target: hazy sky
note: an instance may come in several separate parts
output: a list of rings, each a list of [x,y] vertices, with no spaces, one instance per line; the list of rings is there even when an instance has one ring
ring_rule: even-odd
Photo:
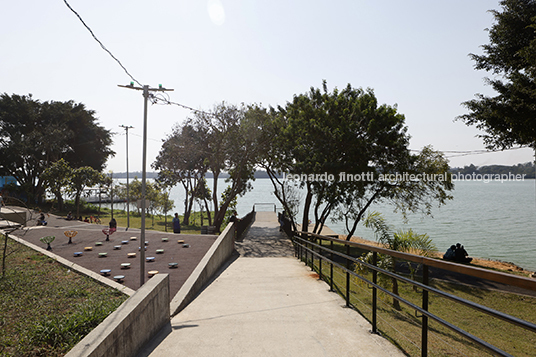
[[[409,128],[412,150],[431,144],[437,150],[447,151],[452,166],[498,164],[514,164],[534,160],[533,151],[529,149],[473,155],[451,153],[484,149],[477,130],[453,119],[467,111],[460,104],[475,97],[475,93],[494,94],[483,79],[488,73],[475,71],[468,53],[480,53],[480,46],[489,42],[486,28],[492,25],[491,9],[498,9],[498,0],[446,0],[325,1],[309,0],[233,1],[219,0],[199,1],[155,0],[149,1],[67,0],[101,41],[143,85],[171,87],[170,100],[198,109],[210,110],[216,103],[261,103],[266,106],[283,105],[296,94],[307,92],[311,86],[320,87],[325,78],[330,89],[347,86],[373,88],[380,103],[398,106]],[[131,125],[129,140],[130,171],[142,170],[143,98],[141,92],[117,87],[131,80],[121,68],[99,45],[79,20],[61,0],[18,0],[3,2],[0,14],[0,92],[10,94],[33,94],[34,99],[81,102],[96,112],[100,125],[115,132],[113,149],[118,154],[108,162],[108,170],[126,171],[126,148],[125,131],[119,125]],[[149,107],[147,170],[158,154],[163,139],[170,134],[174,125],[183,122],[191,112],[178,106],[153,105]]]

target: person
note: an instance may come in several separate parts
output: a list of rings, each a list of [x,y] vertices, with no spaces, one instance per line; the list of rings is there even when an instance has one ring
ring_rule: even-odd
[[[451,245],[450,247],[443,256],[444,261],[445,260],[448,260],[453,261],[455,258],[456,247],[455,245]]]
[[[229,219],[230,222],[239,222],[240,220],[237,216],[237,212],[235,211],[233,211],[233,213]]]
[[[109,221],[109,226],[110,230],[116,230],[117,228],[117,223],[115,219],[116,218],[111,218],[110,223]]]
[[[286,216],[286,211],[282,211],[284,212],[278,214],[278,219],[280,226],[279,230],[280,232],[284,231],[284,227],[286,222],[288,219],[287,214]]]
[[[45,226],[47,225],[47,221],[45,221],[45,217],[44,213],[41,212],[39,217],[37,221],[37,225],[41,225]]]
[[[86,216],[84,220],[84,222],[89,223],[90,223],[90,221],[88,217]]]
[[[457,243],[456,246],[455,256],[454,261],[462,263],[470,263],[472,260],[472,258],[468,257],[468,253],[460,243]]]
[[[1,191],[0,193],[0,207],[5,206],[4,200],[3,199]]]
[[[175,217],[174,217],[172,222],[173,226],[173,232],[177,234],[179,234],[181,233],[181,229],[180,220],[178,214],[179,213],[175,213]]]
[[[67,220],[72,220],[73,218],[72,213],[70,210],[67,215],[67,219],[66,217]]]

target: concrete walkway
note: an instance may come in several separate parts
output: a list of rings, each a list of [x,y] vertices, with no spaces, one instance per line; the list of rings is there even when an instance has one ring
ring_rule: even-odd
[[[237,243],[237,249],[240,254],[193,302],[171,320],[171,324],[165,329],[141,352],[140,356],[352,356],[404,356],[397,348],[381,337],[370,333],[371,325],[356,312],[344,307],[344,300],[334,293],[328,292],[328,285],[318,280],[312,272],[294,257],[291,242],[280,234],[274,213],[259,212],[244,242]]]

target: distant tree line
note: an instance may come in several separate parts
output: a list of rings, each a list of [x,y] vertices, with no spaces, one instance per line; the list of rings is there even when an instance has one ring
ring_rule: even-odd
[[[536,168],[533,162],[529,162],[527,163],[519,164],[511,166],[499,165],[492,165],[477,167],[472,164],[468,166],[464,166],[463,168],[451,168],[450,171],[451,174],[476,175],[491,175],[502,174],[525,175],[524,178],[527,179],[534,179],[536,176]]]
[[[267,172],[263,170],[256,170],[254,174],[255,179],[266,179],[270,177]],[[114,172],[112,177],[116,178],[127,179],[127,172]],[[154,179],[158,178],[158,172],[146,172],[146,177],[149,179]],[[138,177],[138,178],[142,176],[142,172],[138,171],[133,172],[129,172],[128,176],[131,178],[134,177]],[[224,172],[218,177],[225,179],[229,178],[230,176],[229,174]],[[213,179],[213,175],[210,171],[205,174],[205,178],[209,179]],[[280,173],[279,178],[284,177]]]

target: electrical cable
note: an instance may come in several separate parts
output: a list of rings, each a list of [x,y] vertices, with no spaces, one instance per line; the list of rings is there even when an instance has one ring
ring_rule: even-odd
[[[126,67],[122,64],[120,60],[113,55],[111,51],[106,48],[103,43],[99,40],[91,29],[84,21],[81,17],[70,5],[66,0],[64,0],[65,5],[75,14],[94,39],[101,47],[105,51],[113,58],[130,78],[130,79],[136,83],[140,86],[143,87],[141,83],[130,74]],[[169,98],[163,98],[165,97],[160,98],[151,94],[150,98],[152,105],[157,104],[161,101],[168,105],[175,105],[194,112],[212,116],[215,116],[213,114],[199,110],[193,108],[176,102],[172,102]]]
[[[95,35],[89,26],[85,23],[81,17],[70,5],[66,0],[63,1],[66,5],[78,18],[90,33],[95,40],[100,45],[102,49],[106,51],[120,66],[131,79],[139,85],[142,86],[142,84],[133,77],[118,59],[109,51]]]
[[[515,150],[524,149],[527,147],[515,147],[517,148],[512,148],[501,150],[468,150],[464,151],[460,150],[437,150],[440,152],[444,154],[452,154],[450,155],[445,155],[446,158],[460,157],[465,156],[477,155],[484,154],[502,152]],[[422,150],[409,149],[411,150],[409,151],[420,153]]]

